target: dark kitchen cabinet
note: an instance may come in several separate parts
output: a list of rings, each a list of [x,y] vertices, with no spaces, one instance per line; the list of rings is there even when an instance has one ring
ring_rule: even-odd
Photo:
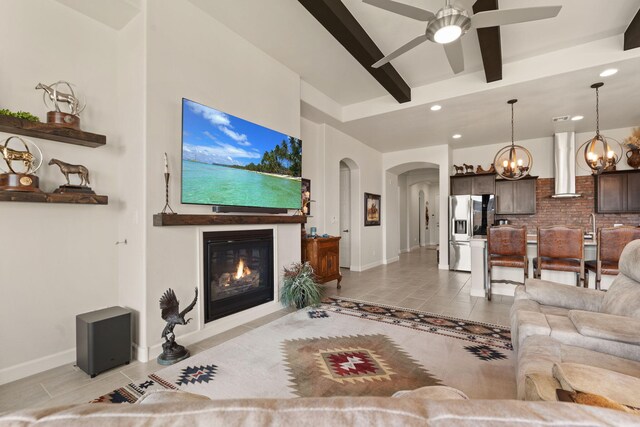
[[[634,171],[619,171],[609,172],[594,176],[595,182],[595,207],[597,213],[627,213],[640,212],[640,171],[632,170]]]
[[[472,177],[472,195],[495,194],[495,175],[491,174],[485,175],[478,175]]]
[[[537,177],[531,177],[515,181],[503,180],[496,180],[495,184],[496,206],[496,214],[504,215],[505,214],[536,214],[536,189]]]
[[[472,187],[472,177],[451,177],[450,184],[451,182],[451,195],[470,195]]]
[[[450,195],[470,195],[495,194],[495,174],[487,174],[485,175],[463,176],[453,176],[450,181],[451,187]]]

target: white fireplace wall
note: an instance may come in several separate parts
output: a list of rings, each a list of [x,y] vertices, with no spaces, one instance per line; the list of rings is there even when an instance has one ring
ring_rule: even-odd
[[[181,99],[184,97],[292,136],[300,137],[300,77],[186,0],[155,0],[146,3],[147,20],[146,33],[147,42],[145,175],[146,267],[145,279],[146,305],[146,340],[149,350],[146,357],[154,357],[160,348],[160,332],[164,326],[158,304],[161,294],[169,287],[173,288],[182,304],[188,304],[193,296],[193,287],[201,285],[199,237],[204,229],[196,227],[153,227],[150,216],[160,211],[164,203],[163,153],[167,152],[171,169],[170,203],[179,213],[211,214],[211,207],[180,204],[181,116]],[[277,225],[278,244],[276,255],[283,265],[300,259],[300,225]],[[226,326],[215,321],[203,328],[202,312],[198,311],[189,325],[176,329],[179,343],[186,343],[221,332]],[[244,322],[252,315],[248,312],[244,314]]]

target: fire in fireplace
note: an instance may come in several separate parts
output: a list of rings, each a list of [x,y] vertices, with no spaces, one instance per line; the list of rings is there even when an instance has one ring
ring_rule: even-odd
[[[204,255],[205,323],[274,300],[273,271],[273,230],[249,230],[247,231],[211,232],[204,233]]]

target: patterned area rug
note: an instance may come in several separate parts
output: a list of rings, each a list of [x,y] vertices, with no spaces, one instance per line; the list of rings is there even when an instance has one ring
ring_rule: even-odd
[[[458,319],[411,310],[341,298],[326,298],[319,307],[298,311],[150,375],[152,381],[167,388],[184,390],[216,398],[235,398],[364,395],[390,396],[397,391],[437,384],[447,385],[460,389],[472,398],[516,398],[515,374],[509,328],[500,326]]]

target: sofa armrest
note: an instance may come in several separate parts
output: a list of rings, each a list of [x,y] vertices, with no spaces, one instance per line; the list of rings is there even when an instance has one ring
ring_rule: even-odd
[[[597,290],[580,288],[538,279],[528,279],[525,284],[525,291],[529,298],[543,305],[559,307],[570,309],[599,312],[605,293]]]
[[[569,313],[569,318],[573,323],[578,332],[584,336],[608,340],[640,345],[640,319],[624,316],[620,316],[603,313],[599,313],[577,310],[571,310]]]
[[[512,312],[511,325],[512,345],[517,352],[520,347],[521,349],[524,342],[527,337],[536,335],[547,336],[551,335],[551,328],[548,323],[546,317],[543,313],[523,310]]]

